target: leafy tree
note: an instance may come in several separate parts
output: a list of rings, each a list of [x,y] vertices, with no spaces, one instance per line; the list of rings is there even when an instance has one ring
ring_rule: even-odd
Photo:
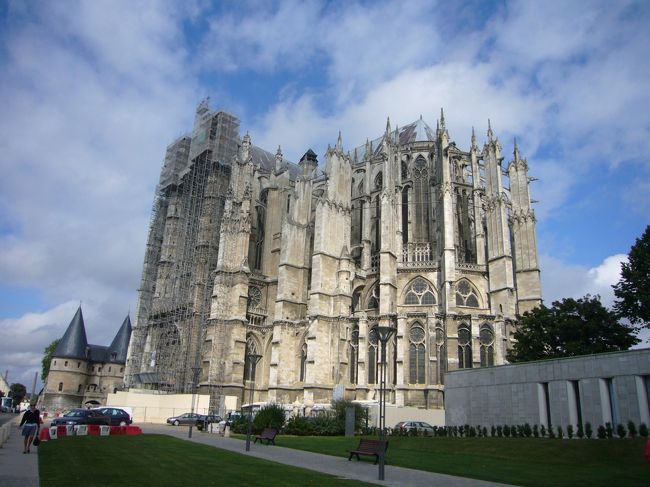
[[[614,305],[614,310],[622,317],[629,319],[631,323],[640,328],[650,328],[650,225],[648,225],[642,237],[637,240],[630,250],[627,261],[621,264],[621,277],[619,281],[614,287],[614,293],[617,299]]]
[[[57,346],[61,339],[56,339],[49,344],[44,350],[44,355],[42,361],[42,381],[45,382],[48,376],[51,362],[53,354],[55,351]]]
[[[18,383],[12,383],[10,386],[9,396],[13,398],[13,405],[14,407],[18,406],[23,399],[27,393],[26,387],[22,384]]]
[[[518,362],[565,357],[624,350],[639,342],[632,328],[620,323],[617,315],[603,306],[597,296],[592,297],[588,295],[580,299],[567,298],[552,303],[552,307],[542,306],[524,314],[520,319],[517,328],[513,336],[517,341],[507,355],[509,362]]]

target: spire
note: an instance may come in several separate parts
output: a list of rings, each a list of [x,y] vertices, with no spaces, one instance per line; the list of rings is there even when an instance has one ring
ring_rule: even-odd
[[[443,108],[441,107],[440,113],[441,111],[440,122],[440,127],[443,132],[446,128],[444,114]]]
[[[474,148],[478,148],[477,143],[474,126],[472,126],[471,146],[474,150]]]
[[[282,170],[283,166],[283,154],[280,146],[279,144],[275,157],[275,171],[278,172]]]
[[[81,307],[79,306],[73,318],[63,336],[60,340],[52,357],[65,357],[86,359],[86,349],[88,345],[86,335],[84,322]]]
[[[520,159],[520,154],[518,146],[516,137],[514,137],[514,158],[515,162],[518,162]]]
[[[399,127],[400,126],[396,125],[394,141],[395,144],[399,145]]]
[[[385,137],[386,141],[390,140],[390,133],[392,132],[390,123],[390,119],[391,118],[387,117],[387,121],[386,128]]]
[[[109,362],[116,363],[126,363],[128,349],[132,328],[129,314],[127,315],[108,349],[106,358]]]
[[[342,151],[342,137],[340,129],[339,131],[338,137],[337,141],[336,148],[338,151]]]
[[[489,143],[490,142],[492,142],[493,138],[493,131],[492,131],[490,119],[488,117],[488,129],[487,134]]]
[[[354,151],[353,161],[356,163],[357,161],[358,163],[358,159],[357,148],[355,148]]]

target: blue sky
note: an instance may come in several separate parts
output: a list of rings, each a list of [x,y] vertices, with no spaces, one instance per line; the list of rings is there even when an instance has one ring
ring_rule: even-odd
[[[107,345],[127,313],[135,307],[153,194],[167,143],[191,129],[195,106],[208,95],[212,105],[235,113],[256,144],[273,151],[281,144],[285,157],[295,161],[310,147],[320,156],[342,131],[344,146],[350,149],[382,133],[389,115],[392,124],[405,125],[421,116],[433,127],[443,106],[450,137],[466,150],[473,125],[484,142],[488,117],[503,146],[507,164],[511,157],[515,136],[537,182],[533,183],[545,301],[597,292],[610,305],[621,261],[649,222],[650,208],[650,2],[617,1],[471,2],[402,1],[342,2],[72,1],[50,2],[0,0],[0,323],[0,372],[9,371],[9,382],[20,381],[30,386],[45,346],[62,333],[82,301],[89,342]]]

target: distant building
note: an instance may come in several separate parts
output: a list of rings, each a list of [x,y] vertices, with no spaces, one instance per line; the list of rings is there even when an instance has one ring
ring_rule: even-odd
[[[128,346],[131,334],[131,319],[127,316],[109,347],[104,346],[88,344],[81,307],[79,307],[57,347],[53,355],[43,394],[42,408],[51,410],[93,405],[105,405],[107,394],[123,389],[123,380]]]
[[[227,113],[211,111],[206,101],[198,107],[193,131],[168,146],[154,205],[141,282],[137,318],[130,346],[126,386],[174,392],[192,392],[194,384],[213,398],[213,409],[224,395],[242,396],[243,389],[255,385],[254,401],[310,404],[330,401],[333,396],[362,400],[376,400],[381,366],[377,327],[389,325],[398,328],[387,347],[389,402],[398,406],[442,408],[444,391],[443,376],[449,370],[504,364],[515,316],[541,304],[540,277],[534,215],[529,190],[528,163],[514,143],[512,160],[505,163],[501,144],[489,126],[482,148],[473,133],[465,151],[451,139],[442,112],[434,130],[421,118],[398,129],[388,122],[383,135],[344,149],[342,136],[326,152],[321,166],[314,151],[308,149],[297,164],[287,161],[279,147],[274,155],[254,145],[249,134],[239,137],[239,119]],[[261,355],[259,363],[248,362],[247,357]]]
[[[627,425],[628,421],[650,425],[650,349],[641,349],[531,362],[470,370],[458,370],[446,374],[445,409],[447,426],[469,425],[478,426],[534,424],[564,428],[571,424],[575,432],[578,424],[591,423],[594,432],[601,425],[609,423],[615,428],[618,424]]]

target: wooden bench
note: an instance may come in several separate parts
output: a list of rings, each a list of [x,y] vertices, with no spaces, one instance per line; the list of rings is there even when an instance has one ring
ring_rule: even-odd
[[[359,455],[375,456],[375,463],[376,465],[379,459],[379,455],[386,453],[388,446],[388,441],[380,440],[364,439],[360,439],[358,447],[354,450],[350,450],[349,461],[351,460],[353,456],[357,456],[356,457],[359,462],[360,458]]]
[[[265,428],[262,432],[261,434],[256,436],[254,442],[255,444],[259,439],[261,443],[265,440],[267,441],[267,445],[271,443],[275,445],[275,438],[278,432],[276,429],[272,428]]]

